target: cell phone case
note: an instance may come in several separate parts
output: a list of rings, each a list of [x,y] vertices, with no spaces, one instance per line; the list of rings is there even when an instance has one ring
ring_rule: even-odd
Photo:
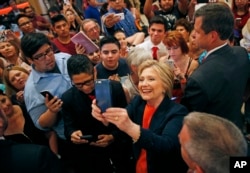
[[[112,107],[112,93],[110,84],[110,80],[108,79],[97,79],[95,82],[95,94],[97,102],[98,107],[100,108],[102,112],[105,112],[107,108]]]

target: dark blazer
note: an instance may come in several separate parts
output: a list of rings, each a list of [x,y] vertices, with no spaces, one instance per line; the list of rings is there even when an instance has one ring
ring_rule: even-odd
[[[7,140],[0,140],[0,172],[3,173],[18,173],[16,172],[23,173],[61,173],[62,171],[60,163],[58,158],[49,149],[49,148],[41,145],[27,144],[20,144]]]
[[[131,140],[128,135],[121,131],[115,126],[111,124],[109,126],[105,126],[99,121],[94,118],[91,113],[92,109],[91,107],[92,99],[86,94],[81,91],[79,91],[76,87],[72,87],[62,95],[63,106],[62,111],[65,127],[65,136],[69,141],[71,135],[74,131],[81,130],[84,135],[92,135],[97,136],[101,134],[112,134],[115,140],[112,144],[105,148],[101,147],[90,146],[89,144],[72,144],[72,148],[71,152],[76,154],[72,154],[72,157],[78,159],[74,162],[79,162],[82,168],[79,168],[79,171],[88,173],[97,172],[113,172],[108,170],[110,164],[109,158],[113,158],[113,162],[117,161],[116,166],[121,163],[127,166],[125,162],[129,162],[129,156],[132,152],[132,144]],[[121,83],[116,81],[111,81],[112,98],[113,106],[116,107],[125,107],[127,104],[126,99]],[[121,158],[126,156],[127,160],[123,158]],[[83,161],[79,161],[81,157]],[[91,94],[94,95],[94,90]]]
[[[187,173],[187,167],[182,159],[180,149],[180,144],[178,139],[178,135],[182,127],[182,122],[184,117],[189,111],[183,106],[172,101],[166,96],[157,109],[152,118],[150,124],[149,129],[141,128],[141,132],[139,140],[134,144],[134,152],[136,160],[138,159],[141,149],[145,149],[147,153],[147,159],[148,173],[165,173],[170,171],[178,173]],[[128,114],[133,122],[137,124],[142,125],[143,115],[146,104],[146,101],[142,100],[141,96],[136,96],[128,106],[127,108]]]
[[[197,111],[209,113],[217,115],[232,121],[240,128],[242,128],[242,123],[241,108],[243,101],[243,95],[246,84],[249,77],[250,63],[247,53],[245,49],[241,47],[231,47],[227,45],[223,47],[210,54],[206,59],[192,74],[189,78],[184,92],[184,96],[180,103],[184,104],[190,111]]]

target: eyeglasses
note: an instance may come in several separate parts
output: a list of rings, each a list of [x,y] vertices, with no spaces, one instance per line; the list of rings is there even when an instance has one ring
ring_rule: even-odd
[[[46,49],[44,53],[41,53],[34,56],[32,58],[36,60],[40,60],[40,61],[44,60],[46,56],[51,56],[53,53],[53,51],[51,47],[47,48],[49,49]]]
[[[88,32],[91,33],[89,32],[93,33],[95,31],[99,31],[99,26],[97,25],[91,28],[86,32]]]
[[[27,25],[27,24],[30,25],[31,21],[26,21],[28,22],[25,22],[21,24],[18,25],[21,27]]]
[[[84,86],[91,86],[94,82],[94,77],[92,78],[91,79],[81,83],[73,83],[72,81],[72,85],[78,88],[82,88]]]

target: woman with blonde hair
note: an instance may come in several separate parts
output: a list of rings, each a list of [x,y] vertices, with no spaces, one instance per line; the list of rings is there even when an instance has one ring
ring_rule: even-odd
[[[16,118],[23,121],[24,123],[26,118],[28,122],[29,121],[30,126],[35,127],[29,116],[30,116],[27,111],[24,100],[24,90],[25,84],[29,76],[29,71],[19,66],[8,65],[4,70],[3,75],[3,79],[6,87],[6,91],[7,95],[3,94],[2,93],[2,97],[5,97],[6,103],[2,103],[2,104],[6,104],[6,110],[12,107],[20,112],[18,115],[23,114],[23,116]],[[49,145],[52,151],[56,154],[58,154],[57,141],[57,137],[55,132],[53,131],[49,131],[45,133],[45,134],[49,141]],[[11,101],[12,102],[8,101],[7,96]],[[27,133],[33,133],[28,130]],[[20,126],[20,129],[22,129],[22,126]],[[18,105],[19,106],[21,107],[19,109]],[[12,116],[12,115],[13,114],[9,115]]]
[[[121,130],[131,137],[134,143],[134,155],[136,163],[136,173],[148,172],[146,173],[157,173],[166,172],[170,170],[175,170],[175,172],[187,172],[187,168],[181,157],[180,145],[178,139],[178,134],[181,129],[184,116],[188,113],[187,109],[183,106],[172,101],[171,100],[172,91],[174,76],[172,70],[167,64],[153,60],[145,60],[139,67],[138,73],[139,79],[138,88],[140,95],[134,97],[134,98],[126,108],[117,108],[113,107],[106,109],[106,111],[102,113],[100,109],[96,104],[96,100],[93,100],[92,105],[92,116],[105,124],[111,123],[115,125]]]

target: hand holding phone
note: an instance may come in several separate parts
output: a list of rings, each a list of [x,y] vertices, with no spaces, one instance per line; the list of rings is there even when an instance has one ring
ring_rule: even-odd
[[[47,94],[48,96],[49,101],[50,100],[54,98],[54,97],[49,91],[45,90],[43,91],[41,91],[40,94],[42,94],[45,98],[46,96]]]
[[[115,16],[119,16],[120,18],[120,20],[124,20],[125,18],[124,13],[116,13]]]
[[[96,140],[96,138],[92,135],[84,135],[80,137],[80,139],[84,139],[89,141],[90,142],[95,142]]]

